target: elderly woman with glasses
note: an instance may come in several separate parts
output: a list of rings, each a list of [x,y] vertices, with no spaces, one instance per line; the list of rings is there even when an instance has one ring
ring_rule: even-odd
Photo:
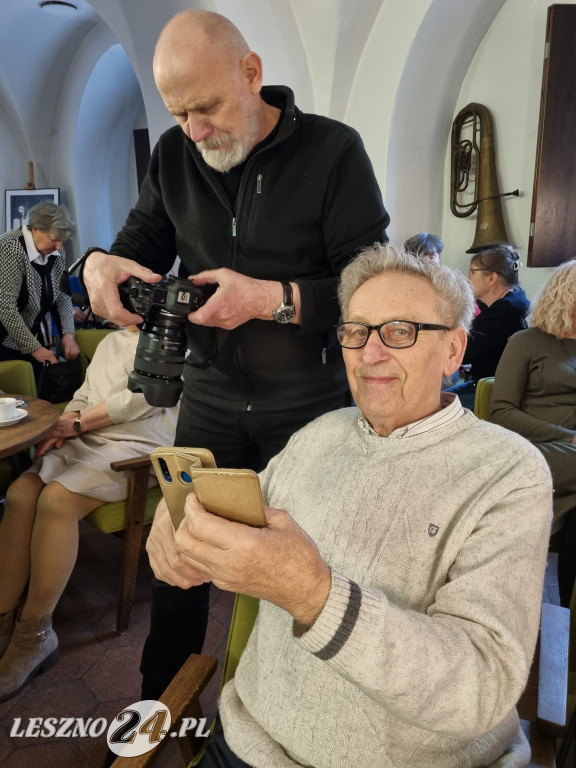
[[[74,318],[71,298],[60,290],[59,282],[65,267],[63,244],[75,231],[75,226],[64,209],[52,202],[41,202],[30,210],[27,223],[6,233],[0,240],[0,273],[2,277],[0,288],[0,360],[25,359],[32,363],[37,378],[45,362],[53,363],[57,362],[55,354],[48,346],[47,326],[51,315],[58,331],[64,356],[68,359],[76,358],[80,351],[74,339]]]
[[[472,410],[474,405],[476,383],[481,378],[494,376],[496,369],[509,337],[526,327],[526,318],[530,308],[530,303],[519,283],[519,271],[520,263],[518,254],[510,245],[497,245],[473,255],[470,262],[469,277],[479,311],[473,321],[463,362],[463,366],[469,366],[469,380],[451,387],[448,391],[457,393],[462,404]]]

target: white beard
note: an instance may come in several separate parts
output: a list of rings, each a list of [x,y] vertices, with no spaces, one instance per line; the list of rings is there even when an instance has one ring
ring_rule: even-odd
[[[258,142],[258,131],[259,125],[256,115],[246,112],[244,116],[246,121],[246,129],[243,139],[233,139],[228,133],[201,141],[196,144],[204,160],[209,166],[217,171],[225,173],[243,162],[253,148]]]
[[[252,148],[252,146],[247,146],[247,142],[242,142],[228,137],[216,139],[210,139],[200,142],[196,145],[201,153],[204,160],[210,167],[220,172],[225,173],[244,161]]]

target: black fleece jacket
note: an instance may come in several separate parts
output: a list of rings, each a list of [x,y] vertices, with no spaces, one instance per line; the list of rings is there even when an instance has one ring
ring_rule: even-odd
[[[264,100],[282,109],[282,117],[271,139],[257,146],[246,160],[235,205],[231,205],[219,174],[206,164],[194,144],[177,125],[163,134],[156,145],[138,201],[111,248],[112,253],[133,259],[159,273],[166,273],[179,255],[181,276],[224,266],[255,278],[299,283],[301,298],[301,326],[279,325],[272,321],[251,320],[231,332],[187,324],[189,352],[185,374],[185,395],[217,405],[225,401],[229,408],[268,411],[314,403],[346,389],[340,350],[332,328],[338,321],[336,290],[339,272],[360,248],[387,241],[386,230],[389,220],[371,164],[358,133],[346,125],[321,116],[304,114],[295,107],[292,90],[281,86],[262,88]]]

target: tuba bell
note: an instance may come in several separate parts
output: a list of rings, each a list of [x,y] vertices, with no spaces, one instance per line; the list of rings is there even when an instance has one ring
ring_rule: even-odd
[[[496,172],[493,123],[489,110],[483,105],[476,103],[470,103],[460,111],[453,122],[451,140],[451,188],[450,205],[452,213],[458,217],[466,217],[477,211],[476,229],[474,241],[466,253],[476,253],[498,244],[507,244],[511,242],[506,231],[500,198],[509,195],[519,196],[519,190],[500,194]],[[474,187],[473,199],[466,201],[466,193],[473,180]],[[470,138],[461,137],[463,128],[467,129]]]

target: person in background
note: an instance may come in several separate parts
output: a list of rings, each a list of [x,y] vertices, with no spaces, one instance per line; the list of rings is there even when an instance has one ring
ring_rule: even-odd
[[[65,587],[76,560],[78,544],[78,520],[106,502],[123,500],[128,496],[127,473],[114,472],[109,466],[112,461],[147,455],[158,445],[171,444],[175,431],[178,407],[167,409],[149,406],[142,395],[126,389],[126,378],[132,370],[139,334],[136,325],[108,335],[99,343],[83,384],[65,410],[51,434],[37,446],[35,460],[31,467],[8,487],[4,515],[0,525],[0,702],[11,698],[36,675],[58,661],[58,639],[52,627],[52,613]]]
[[[404,244],[404,248],[415,256],[429,259],[436,263],[440,263],[441,255],[444,246],[442,240],[437,236],[427,233],[420,233],[409,238]]]
[[[179,275],[216,290],[201,308],[187,316],[188,354],[184,368],[184,387],[175,445],[209,447],[220,466],[262,469],[296,430],[321,413],[349,404],[349,391],[334,328],[338,318],[336,288],[339,273],[359,249],[387,239],[388,218],[370,160],[356,131],[329,118],[300,112],[290,88],[263,85],[262,59],[251,50],[238,29],[225,17],[208,11],[190,10],[176,15],[164,27],[157,44],[152,67],[158,91],[178,124],[164,133],[155,147],[139,199],[108,253],[92,251],[85,262],[82,275],[95,313],[121,325],[142,319],[122,308],[117,285],[132,275],[152,284],[171,269],[178,254],[181,261]],[[157,699],[191,652],[200,652],[206,629],[209,600],[208,583],[186,591],[153,581],[151,627],[142,658],[143,699]]]
[[[565,607],[569,604],[576,573],[576,288],[576,260],[571,260],[557,268],[535,301],[529,322],[530,327],[516,334],[509,339],[497,368],[490,407],[490,420],[516,432],[532,442],[545,458],[551,470],[554,488],[554,516],[552,531],[559,544],[558,574],[561,602]]]
[[[516,704],[525,687],[538,632],[551,512],[551,477],[542,455],[527,441],[464,410],[454,394],[441,394],[441,380],[459,367],[473,311],[473,296],[464,275],[381,245],[363,252],[344,269],[339,290],[343,321],[337,330],[356,407],[323,415],[296,433],[260,475],[268,526],[259,529],[213,516],[190,493],[185,504],[185,520],[174,534],[165,505],[160,504],[149,550],[156,575],[184,586],[210,578],[218,587],[260,598],[258,617],[234,676],[221,691],[215,736],[200,764],[201,768],[318,766],[464,768],[483,766],[518,768],[529,762],[530,749],[519,725]]]
[[[65,256],[62,243],[74,233],[75,228],[65,209],[51,202],[42,202],[32,208],[29,213],[28,223],[19,228],[7,232],[0,240],[0,273],[2,277],[0,284],[0,360],[23,359],[32,363],[37,380],[45,362],[56,363],[57,359],[53,351],[47,348],[50,323],[49,314],[55,323],[65,359],[76,358],[80,351],[74,337],[75,329],[72,303],[70,297],[59,288],[59,280],[65,268]]]
[[[530,304],[524,291],[519,284],[519,274],[520,262],[518,253],[510,245],[496,245],[472,256],[469,271],[469,278],[479,310],[473,321],[463,362],[463,366],[468,366],[468,380],[451,387],[447,390],[456,393],[464,406],[472,410],[474,406],[476,383],[481,378],[494,376],[499,361],[509,337],[526,326]]]

